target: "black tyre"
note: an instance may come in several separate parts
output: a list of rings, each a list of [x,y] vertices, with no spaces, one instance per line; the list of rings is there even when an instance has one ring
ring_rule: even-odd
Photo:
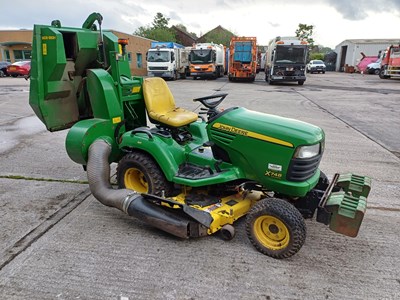
[[[178,79],[178,72],[175,70],[172,78],[170,78],[174,81]]]
[[[216,74],[216,78],[217,78],[221,77],[220,68],[217,68]]]
[[[246,231],[249,239],[256,249],[262,253],[271,257],[280,259],[289,257],[297,253],[304,244],[306,236],[306,226],[303,218],[299,211],[291,204],[282,199],[274,198],[267,198],[256,203],[248,213],[246,219]]]
[[[380,69],[379,77],[382,79],[387,79],[391,77],[387,75],[385,75],[385,69],[383,66],[381,70]]]
[[[117,169],[117,179],[119,187],[134,190],[140,193],[146,193],[161,196],[163,195],[163,190],[165,196],[170,196],[173,191],[173,184],[167,180],[157,163],[147,154],[139,152],[133,152],[126,155],[119,161]]]
[[[267,81],[269,85],[273,85],[274,83],[273,79],[272,81],[270,75],[268,75],[267,80]]]
[[[304,81],[298,81],[298,85],[304,85]]]

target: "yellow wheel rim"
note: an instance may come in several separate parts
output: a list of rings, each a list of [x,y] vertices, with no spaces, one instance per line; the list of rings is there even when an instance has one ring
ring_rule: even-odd
[[[124,183],[126,188],[129,189],[134,190],[140,193],[148,193],[148,183],[143,172],[136,168],[130,168],[126,170],[124,177]]]
[[[290,237],[289,230],[283,222],[277,218],[272,216],[265,215],[257,218],[254,223],[254,233],[257,240],[265,247],[272,250],[280,250],[285,248],[289,245]]]

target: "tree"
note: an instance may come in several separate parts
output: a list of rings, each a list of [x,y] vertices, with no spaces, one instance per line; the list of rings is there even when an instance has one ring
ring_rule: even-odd
[[[211,43],[212,42],[216,44],[221,44],[225,46],[229,47],[231,38],[231,37],[236,35],[231,32],[227,30],[226,30],[221,27],[207,33],[202,37],[204,37],[204,41],[203,42],[207,43]]]
[[[189,32],[186,27],[186,26],[182,24],[179,24],[175,25],[175,27],[188,34],[195,38],[197,38],[197,34],[192,32]]]
[[[312,60],[324,60],[325,62],[325,55],[328,53],[334,52],[333,51],[332,49],[328,47],[324,47],[319,45],[316,45],[310,50],[309,55],[309,59]]]
[[[326,54],[329,53],[333,51],[334,50],[329,47],[327,47],[319,46],[319,52],[324,53],[322,54]]]
[[[309,53],[309,56],[310,60],[324,60],[324,54],[322,53],[316,52],[312,52],[314,53]]]
[[[171,18],[166,18],[162,13],[158,12],[154,18],[154,19],[152,23],[153,27],[151,28],[155,29],[159,28],[166,29],[168,28],[168,23],[170,19]]]
[[[165,28],[154,28],[156,29],[151,29],[145,37],[149,39],[150,39],[162,42],[176,42],[176,38],[174,33],[168,28],[164,29]]]
[[[147,25],[145,26],[141,26],[132,34],[144,37],[150,39],[163,42],[176,42],[176,38],[174,33],[168,27],[169,18],[165,18],[163,14],[158,12],[154,18],[153,23],[152,21],[152,26]]]
[[[310,49],[313,49],[314,45],[314,41],[312,37],[314,26],[312,25],[310,25],[299,23],[298,29],[295,31],[296,37],[297,37],[302,40],[307,41],[310,47]]]
[[[178,24],[174,26],[181,30],[187,33],[188,33],[186,26],[182,24]]]

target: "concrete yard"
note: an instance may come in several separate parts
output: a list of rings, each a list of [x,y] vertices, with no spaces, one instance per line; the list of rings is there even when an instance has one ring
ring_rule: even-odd
[[[306,220],[308,238],[299,253],[288,259],[279,260],[263,255],[252,246],[246,235],[243,220],[236,222],[236,237],[230,241],[224,241],[217,235],[197,239],[181,240],[148,226],[116,209],[104,206],[90,194],[84,169],[70,160],[66,154],[64,142],[67,131],[49,133],[28,105],[29,83],[21,78],[0,78],[0,299],[272,299],[400,299],[400,80],[384,80],[374,75],[349,74],[329,72],[325,74],[310,74],[303,87],[293,84],[268,85],[263,79],[264,73],[260,73],[255,83],[229,82],[226,77],[215,80],[187,80],[167,81],[179,106],[198,111],[199,107],[191,99],[219,92],[229,92],[221,107],[240,106],[266,113],[299,119],[322,127],[326,134],[326,148],[320,167],[330,177],[336,172],[351,172],[372,177],[373,183],[366,214],[358,236],[351,238],[337,234],[314,220]]]

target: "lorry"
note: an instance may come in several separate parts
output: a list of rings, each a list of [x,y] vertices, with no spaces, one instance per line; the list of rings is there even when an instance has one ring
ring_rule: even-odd
[[[306,62],[308,50],[308,43],[296,37],[277,37],[270,41],[266,54],[265,73],[265,79],[269,84],[273,84],[276,82],[298,82],[299,85],[303,85],[306,79]]]
[[[399,78],[400,76],[400,45],[391,45],[384,51],[382,51],[381,67],[379,75],[381,79],[387,79],[392,77],[395,78]]]
[[[151,48],[147,51],[147,66],[148,76],[153,76],[171,79],[175,81],[179,77],[184,79],[189,73],[189,50],[183,46],[179,44],[172,42],[151,42]]]
[[[238,80],[243,80],[254,81],[256,76],[257,70],[257,43],[255,37],[232,37],[230,43],[230,47],[229,68],[228,77],[229,81]]]
[[[300,250],[306,240],[306,225],[304,219],[316,217],[318,222],[328,225],[331,230],[352,237],[357,236],[366,208],[366,202],[371,182],[370,178],[353,174],[335,174],[331,181],[319,168],[325,146],[325,134],[322,128],[305,122],[250,110],[243,107],[231,107],[223,110],[218,107],[228,95],[223,93],[192,99],[205,107],[197,113],[177,106],[166,81],[159,77],[132,77],[126,47],[128,39],[119,39],[111,32],[101,30],[102,16],[98,13],[92,13],[80,28],[63,27],[58,19],[47,25],[34,25],[33,34],[29,103],[35,113],[50,132],[67,129],[65,148],[70,159],[83,167],[87,174],[89,187],[95,199],[106,206],[113,207],[152,226],[183,239],[201,237],[220,232],[224,239],[233,239],[235,232],[234,223],[244,216],[247,236],[256,249],[266,255],[280,259],[292,256]],[[117,189],[110,184],[110,163],[117,163]]]
[[[201,78],[215,78],[222,77],[225,72],[225,49],[222,44],[208,43],[197,43],[191,48],[189,57],[190,65],[190,74],[194,79]]]

